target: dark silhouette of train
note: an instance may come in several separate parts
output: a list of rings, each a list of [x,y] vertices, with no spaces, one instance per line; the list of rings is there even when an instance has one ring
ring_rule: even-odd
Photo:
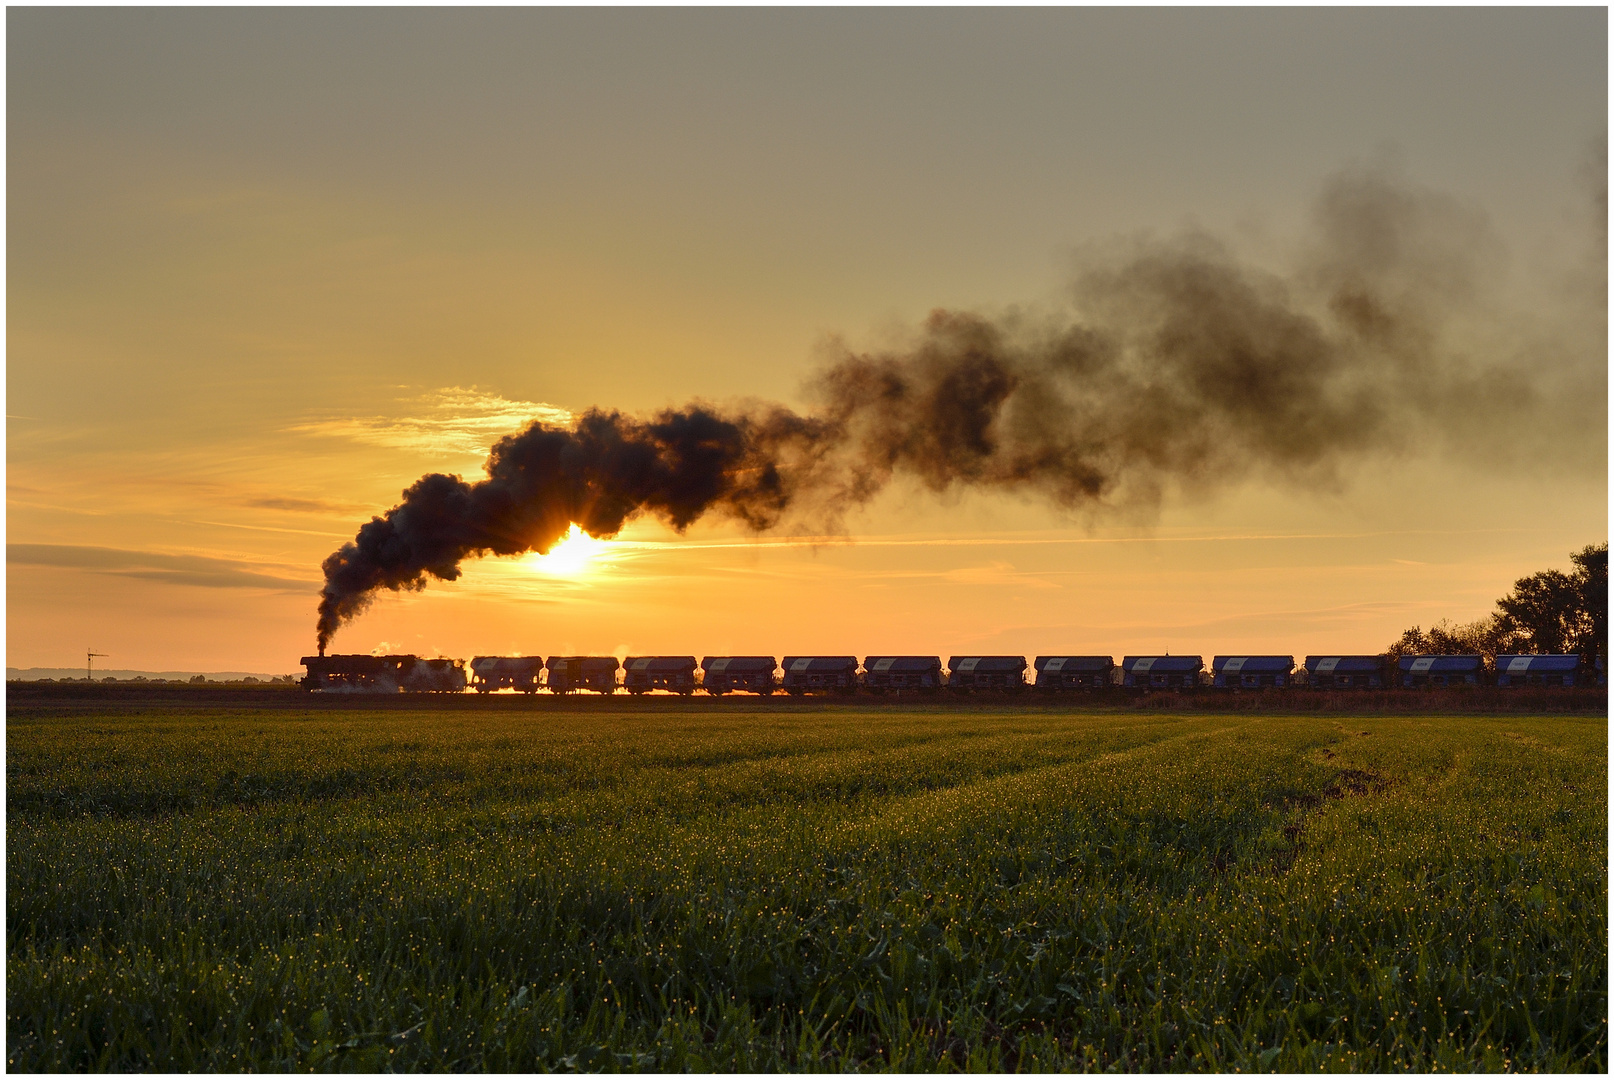
[[[373,693],[422,692],[457,693],[465,691],[468,683],[463,661],[441,658],[425,659],[412,655],[361,655],[347,655],[304,657],[301,661],[308,673],[300,683],[305,689],[330,692]]]
[[[1291,655],[1217,655],[1207,670],[1202,656],[1125,656],[1118,666],[1111,656],[1037,656],[1029,667],[1024,656],[950,656],[944,669],[940,656],[850,656],[785,656],[781,664],[771,656],[658,656],[617,658],[605,656],[476,656],[468,664],[458,659],[350,654],[302,657],[307,674],[300,684],[309,691],[363,693],[486,693],[504,690],[566,694],[578,692],[643,694],[649,692],[725,694],[916,694],[994,692],[1184,692],[1200,690],[1254,691],[1300,687],[1322,690],[1432,689],[1465,686],[1607,686],[1603,657],[1587,666],[1578,655],[1499,654],[1492,668],[1479,656],[1309,655],[1298,667]]]

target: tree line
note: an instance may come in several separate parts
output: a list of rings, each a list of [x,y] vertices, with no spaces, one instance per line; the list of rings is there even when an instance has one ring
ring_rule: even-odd
[[[1607,656],[1608,543],[1588,546],[1570,556],[1574,568],[1568,572],[1548,569],[1517,580],[1512,591],[1496,601],[1496,610],[1487,617],[1462,625],[1443,620],[1426,631],[1417,625],[1407,630],[1386,650],[1394,660],[1405,654],[1478,654],[1493,662],[1498,653],[1557,654],[1577,653],[1588,666],[1597,655]]]

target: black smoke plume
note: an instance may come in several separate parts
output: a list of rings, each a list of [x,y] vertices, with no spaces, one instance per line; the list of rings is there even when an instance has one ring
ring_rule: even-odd
[[[466,558],[547,550],[575,523],[592,535],[608,538],[639,514],[654,514],[679,532],[707,514],[726,515],[760,532],[799,512],[833,522],[903,476],[939,493],[962,487],[1019,492],[1080,513],[1154,505],[1172,489],[1201,493],[1253,478],[1332,485],[1344,459],[1436,442],[1459,453],[1491,451],[1542,430],[1542,408],[1565,399],[1606,401],[1606,310],[1588,313],[1595,331],[1527,341],[1499,326],[1487,298],[1499,255],[1482,216],[1455,201],[1365,170],[1340,174],[1327,185],[1314,214],[1315,230],[1297,271],[1282,277],[1242,265],[1216,240],[1196,233],[1171,242],[1139,241],[1080,258],[1069,310],[1051,314],[934,312],[906,347],[864,354],[840,346],[807,387],[815,407],[803,416],[781,406],[721,407],[700,403],[641,419],[594,408],[568,428],[538,423],[494,445],[481,481],[430,473],[326,560],[318,626],[320,649],[381,590],[421,590],[430,579],[455,581]],[[1582,446],[1607,420],[1584,405],[1551,431]],[[1531,378],[1503,378],[1522,350],[1530,352]]]

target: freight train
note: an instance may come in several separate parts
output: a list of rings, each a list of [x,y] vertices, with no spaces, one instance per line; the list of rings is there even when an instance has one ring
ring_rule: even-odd
[[[740,692],[762,695],[935,693],[1018,692],[1193,691],[1203,689],[1246,691],[1303,687],[1321,690],[1427,689],[1466,686],[1606,686],[1604,657],[1587,666],[1577,655],[1498,655],[1492,668],[1480,656],[1387,655],[1307,655],[1300,666],[1289,655],[1216,655],[1207,669],[1202,656],[1125,656],[1118,666],[1111,656],[1037,656],[1028,668],[1025,656],[950,656],[944,669],[940,656],[854,656],[785,656],[782,665],[771,656],[658,656],[618,658],[607,656],[478,656],[469,661],[401,655],[321,655],[301,658],[308,673],[300,684],[309,691],[348,693],[543,691],[556,694],[664,691],[689,696],[699,691],[716,696]]]

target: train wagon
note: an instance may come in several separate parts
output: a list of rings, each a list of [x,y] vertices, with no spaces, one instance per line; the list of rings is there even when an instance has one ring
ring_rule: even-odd
[[[1214,656],[1212,662],[1213,686],[1230,689],[1282,688],[1290,685],[1295,666],[1293,656]]]
[[[1332,656],[1308,655],[1305,659],[1305,679],[1311,689],[1384,689],[1392,684],[1388,676],[1388,657],[1382,653]]]
[[[863,685],[872,692],[881,693],[892,690],[938,690],[943,684],[940,656],[869,656],[864,659]]]
[[[702,685],[709,695],[723,695],[736,690],[766,695],[771,695],[778,686],[776,675],[777,660],[770,656],[735,656],[713,657],[703,657],[700,665],[703,670]]]
[[[1405,688],[1431,688],[1478,684],[1483,673],[1483,659],[1476,655],[1405,655],[1399,661],[1400,685]]]
[[[412,667],[417,658],[410,655],[335,654],[302,657],[300,663],[308,670],[300,685],[309,692],[362,693],[398,693],[403,687],[405,670]]]
[[[1034,685],[1041,690],[1101,690],[1111,687],[1115,666],[1112,656],[1037,656],[1034,661],[1035,678]]]
[[[542,656],[478,656],[471,659],[469,676],[471,684],[479,694],[505,689],[512,689],[527,693],[535,693],[540,687],[544,660]]]
[[[840,693],[852,693],[857,689],[858,681],[857,671],[858,662],[855,656],[787,657],[783,661],[783,688],[792,695],[821,691]]]
[[[952,656],[948,661],[949,675],[947,685],[952,690],[959,692],[992,689],[1018,690],[1025,688],[1025,656]]]
[[[1495,667],[1498,687],[1540,686],[1575,686],[1584,682],[1580,675],[1581,657],[1575,654],[1497,654]]]
[[[669,690],[686,696],[693,693],[697,685],[695,675],[696,661],[693,656],[661,656],[657,657],[628,657],[623,664],[623,686],[631,694],[641,694],[651,690]]]
[[[1147,690],[1190,690],[1198,687],[1200,674],[1203,669],[1203,658],[1199,656],[1127,656],[1123,658],[1123,687]]]
[[[549,657],[546,664],[547,682],[551,692],[563,694],[584,690],[588,690],[604,694],[614,693],[617,687],[616,675],[620,665],[615,657],[584,656],[568,657]]]

